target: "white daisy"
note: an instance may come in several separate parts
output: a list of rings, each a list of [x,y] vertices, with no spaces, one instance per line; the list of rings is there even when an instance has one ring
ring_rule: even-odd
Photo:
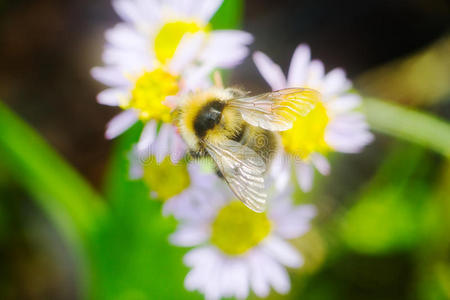
[[[107,43],[103,55],[104,66],[92,69],[92,76],[109,87],[98,95],[98,103],[120,107],[125,110],[110,121],[105,134],[107,138],[113,138],[119,135],[140,119],[146,124],[137,147],[142,150],[152,145],[152,149],[159,153],[170,154],[175,161],[184,155],[184,144],[172,123],[171,111],[176,104],[176,96],[197,88],[203,88],[210,85],[209,74],[215,68],[230,68],[241,62],[248,53],[247,45],[252,41],[252,36],[245,32],[234,30],[211,30],[208,22],[221,4],[223,0],[174,0],[170,1],[140,0],[116,0],[112,2],[116,11],[124,21],[106,32]]]
[[[179,220],[186,220],[194,218],[199,214],[203,214],[202,210],[209,210],[213,205],[210,200],[210,196],[219,185],[223,184],[209,165],[205,165],[205,162],[191,162],[187,165],[190,181],[190,185],[186,187],[183,191],[173,196],[164,203],[163,210],[163,215],[172,215]]]
[[[242,300],[247,297],[251,290],[259,297],[267,297],[271,287],[279,293],[284,294],[290,290],[290,281],[286,268],[300,268],[303,264],[303,256],[287,241],[302,235],[310,229],[310,221],[316,214],[314,206],[308,205],[293,206],[290,196],[292,192],[288,189],[272,197],[266,213],[256,213],[249,209],[234,197],[223,182],[220,183],[206,195],[207,199],[198,202],[201,208],[190,215],[184,215],[175,233],[170,237],[170,241],[175,245],[195,248],[189,251],[184,258],[184,263],[191,269],[185,279],[185,287],[189,290],[197,290],[204,294],[207,299],[218,299],[222,297],[235,297]]]
[[[210,204],[209,197],[210,193],[222,182],[214,172],[213,166],[206,161],[192,161],[188,163],[183,160],[176,164],[172,163],[166,155],[163,160],[159,160],[153,155],[138,150],[134,146],[129,156],[130,166],[130,175],[131,179],[142,179],[148,185],[151,190],[151,196],[164,202],[163,211],[163,215],[172,215],[179,219],[183,219],[192,217],[199,213],[200,209],[207,209]]]
[[[320,60],[311,60],[310,48],[306,45],[299,45],[295,51],[291,62],[287,79],[279,65],[275,64],[271,59],[261,52],[254,53],[253,58],[256,65],[261,74],[271,87],[274,90],[290,87],[308,87],[320,91],[322,95],[321,101],[306,117],[298,118],[291,129],[280,133],[284,152],[295,164],[296,177],[301,188],[305,191],[310,191],[313,182],[314,166],[322,175],[328,175],[330,171],[330,165],[325,155],[332,151],[348,153],[356,153],[373,140],[373,135],[369,132],[369,128],[362,113],[355,111],[361,104],[361,99],[359,95],[349,92],[351,85],[343,69],[337,68],[325,74],[324,65]],[[277,160],[276,164],[285,163],[290,159]],[[273,169],[284,169],[274,165]]]

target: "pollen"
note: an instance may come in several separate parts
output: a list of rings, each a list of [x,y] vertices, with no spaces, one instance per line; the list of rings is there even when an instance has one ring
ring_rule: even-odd
[[[186,163],[182,161],[177,164],[173,164],[167,156],[159,165],[153,155],[144,164],[143,180],[147,184],[160,200],[165,201],[174,196],[179,194],[189,187],[190,183],[190,179]]]
[[[219,211],[212,225],[211,243],[216,246],[225,253],[229,255],[238,255],[243,254],[260,243],[265,238],[267,237],[271,230],[271,225],[270,221],[265,213],[256,213],[246,207],[239,200],[233,200]]]
[[[307,115],[303,117],[298,117],[294,123],[292,128],[286,131],[280,132],[283,146],[286,151],[290,154],[301,159],[308,159],[309,155],[315,152],[324,153],[328,152],[330,148],[325,141],[325,132],[329,119],[326,109],[322,103],[318,102],[313,110]]]
[[[196,33],[202,31],[206,31],[206,27],[202,26],[196,21],[172,21],[164,24],[157,34],[154,41],[154,48],[156,57],[162,64],[166,64],[174,55],[177,48],[183,36],[188,33]]]
[[[167,106],[163,104],[167,96],[176,95],[179,89],[177,77],[167,72],[160,68],[159,68],[152,71],[143,73],[136,81],[133,89],[131,93],[131,98],[127,104],[122,106],[123,109],[133,108],[138,110],[140,119],[146,121],[153,119],[160,121],[167,122],[171,122],[171,109]]]

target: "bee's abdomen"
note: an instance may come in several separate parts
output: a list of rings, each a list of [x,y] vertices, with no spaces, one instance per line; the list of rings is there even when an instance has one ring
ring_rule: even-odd
[[[243,123],[241,127],[239,129],[231,138],[233,140],[237,142],[241,143],[241,142],[244,137],[244,135],[247,129],[247,127],[246,123]]]
[[[240,143],[250,148],[256,152],[264,161],[268,165],[269,165],[277,149],[278,141],[275,134],[271,131],[266,130],[255,126],[247,125],[244,133],[240,141]]]
[[[205,137],[207,131],[213,128],[218,124],[219,124],[222,116],[222,112],[225,106],[225,102],[218,100],[213,100],[205,105],[198,113],[194,119],[193,125],[196,136],[201,139]]]

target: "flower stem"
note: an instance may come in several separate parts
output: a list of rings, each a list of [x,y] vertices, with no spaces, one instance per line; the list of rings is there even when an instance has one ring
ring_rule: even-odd
[[[422,112],[404,107],[385,101],[373,98],[366,98],[364,102],[364,108],[369,122],[372,128],[379,132],[412,142],[431,149],[439,153],[448,158],[450,157],[450,125],[447,121],[442,120],[435,116]]]

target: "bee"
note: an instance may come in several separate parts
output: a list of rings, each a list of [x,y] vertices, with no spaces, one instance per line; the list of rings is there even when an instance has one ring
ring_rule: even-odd
[[[264,212],[267,195],[264,186],[264,176],[278,146],[278,136],[276,132],[290,129],[297,117],[305,116],[313,109],[320,95],[317,91],[305,88],[289,88],[253,96],[239,89],[231,88],[212,87],[189,94],[182,100],[177,113],[177,120],[181,135],[188,147],[190,155],[194,158],[211,157],[215,163],[220,174],[238,199],[242,201],[247,207],[257,212]]]

